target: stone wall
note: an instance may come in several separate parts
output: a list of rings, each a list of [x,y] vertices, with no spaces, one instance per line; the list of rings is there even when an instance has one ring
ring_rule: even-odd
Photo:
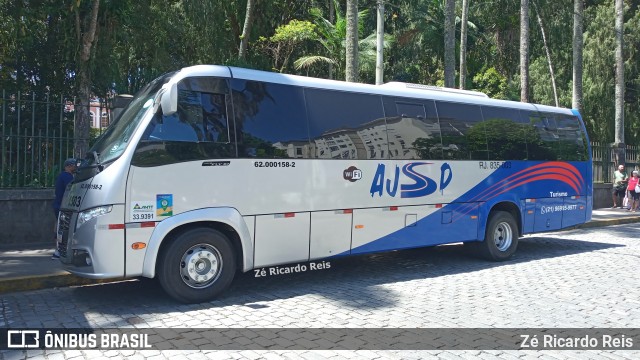
[[[612,183],[598,183],[594,185],[593,198],[593,209],[606,208],[613,206],[612,199]]]
[[[2,217],[0,224],[0,248],[20,248],[35,245],[54,246],[55,219],[52,205],[54,197],[54,189],[13,189],[11,190],[0,190],[0,213]]]

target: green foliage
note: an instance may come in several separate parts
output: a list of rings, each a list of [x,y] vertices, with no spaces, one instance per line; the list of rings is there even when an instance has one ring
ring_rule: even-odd
[[[194,64],[211,63],[298,73],[327,78],[344,79],[346,26],[344,2],[321,0],[286,0],[258,1],[246,58],[238,61],[237,56],[246,8],[246,0],[189,1],[177,0],[121,0],[117,1],[101,1],[97,35],[89,68],[92,94],[105,99],[115,93],[133,93],[160,74]],[[10,94],[35,92],[39,98],[47,92],[71,101],[77,94],[77,86],[79,37],[75,30],[75,8],[83,18],[90,8],[91,1],[60,1],[54,0],[20,1],[0,0],[0,87]],[[444,13],[442,0],[399,0],[385,4],[385,79],[427,84],[443,84],[443,37]],[[495,98],[518,100],[519,2],[510,0],[493,0],[488,2],[470,2],[467,59],[468,78],[473,87]],[[613,1],[590,1],[585,3],[584,82],[583,116],[593,141],[613,142],[614,105],[614,72]],[[530,80],[532,101],[545,104],[553,104],[553,94],[537,14],[542,18],[554,68],[560,105],[571,106],[573,1],[536,0],[536,7],[531,8]],[[626,1],[625,32],[625,143],[640,144],[640,20],[638,0]],[[374,1],[359,1],[360,79],[373,83],[375,64],[375,44],[376,14]],[[329,6],[335,6],[335,17],[329,20]],[[458,20],[456,39],[458,43],[460,24]]]
[[[543,56],[537,58],[530,63],[530,72],[529,76],[533,97],[533,102],[552,106],[556,106],[553,91],[551,78],[547,58]],[[556,78],[556,82],[558,94],[559,106],[571,108],[572,96],[570,87],[562,87],[559,79],[571,78],[571,68],[556,67],[554,63],[554,71]]]
[[[615,84],[615,75],[614,58],[615,50],[613,21],[614,17],[613,6],[609,4],[602,4],[588,8],[585,13],[587,18],[584,22],[589,24],[584,38],[584,109],[583,117],[586,123],[588,131],[593,141],[614,142],[615,106],[614,102]],[[625,25],[624,43],[625,79],[625,143],[634,145],[640,143],[640,115],[637,110],[640,103],[640,69],[637,49],[640,45],[640,14],[636,11],[626,18]]]
[[[302,21],[294,19],[287,24],[279,27],[275,29],[275,34],[268,38],[260,37],[258,41],[258,45],[265,52],[270,55],[273,60],[273,65],[272,69],[279,72],[284,72],[287,67],[292,54],[300,44],[308,40],[317,40],[316,25],[308,21]]]
[[[89,142],[90,146],[92,146],[102,134],[106,129],[91,128],[89,133],[90,139],[89,137]]]
[[[508,80],[502,75],[493,67],[492,67],[481,73],[476,74],[473,78],[474,89],[482,92],[488,95],[489,97],[499,99],[511,99],[508,95]]]
[[[302,21],[294,19],[287,24],[276,28],[275,33],[269,40],[275,42],[291,42],[298,43],[307,40],[314,40],[317,38],[316,33],[316,25],[308,21]]]

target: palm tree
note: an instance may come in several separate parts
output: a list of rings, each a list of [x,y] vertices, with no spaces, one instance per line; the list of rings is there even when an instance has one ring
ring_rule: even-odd
[[[239,53],[238,55],[239,59],[244,59],[246,52],[252,24],[253,24],[254,11],[257,0],[247,0],[245,19],[244,25],[241,37],[241,40],[239,48]]]
[[[582,111],[583,94],[582,77],[583,49],[583,19],[584,7],[583,0],[574,0],[574,13],[573,36],[573,75],[572,108]]]
[[[358,12],[357,10],[358,0],[347,0],[346,21],[346,75],[346,81],[351,82],[356,82],[358,79]]]
[[[618,147],[624,150],[624,70],[623,47],[624,23],[624,0],[615,0],[615,35],[616,41],[615,64],[615,143],[618,144]]]
[[[461,25],[460,36],[460,59],[459,82],[459,89],[465,89],[466,75],[466,61],[467,39],[468,20],[469,2],[471,0],[463,0],[462,7]]]
[[[521,102],[529,102],[529,35],[529,4],[528,0],[521,0],[520,25],[520,70]]]
[[[318,35],[315,39],[321,46],[324,54],[309,55],[301,57],[294,62],[294,66],[296,70],[304,69],[308,70],[319,64],[329,64],[329,78],[333,79],[335,74],[334,71],[340,75],[344,74],[344,62],[346,51],[345,47],[346,41],[346,18],[338,11],[335,12],[336,21],[335,24],[322,16],[322,12],[318,9],[313,9],[309,10],[315,24]],[[376,34],[373,33],[358,42],[359,53],[358,60],[358,67],[360,72],[373,74],[375,70],[376,46]],[[394,40],[391,35],[384,34],[384,48],[387,49],[393,44]],[[368,14],[368,10],[361,10],[358,15],[359,22],[362,23]]]
[[[455,0],[445,0],[445,9],[444,55],[444,73],[445,87],[451,88],[455,87]]]

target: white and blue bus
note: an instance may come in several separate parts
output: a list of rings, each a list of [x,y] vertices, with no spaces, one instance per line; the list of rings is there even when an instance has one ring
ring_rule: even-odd
[[[156,277],[169,295],[183,302],[200,302],[214,298],[230,284],[236,272],[294,263],[323,261],[336,257],[461,242],[490,260],[505,260],[515,252],[520,235],[572,227],[591,219],[592,199],[592,166],[587,134],[579,114],[573,110],[493,99],[476,92],[397,83],[375,86],[271,73],[230,67],[200,65],[164,75],[144,87],[88,153],[67,192],[58,224],[59,248],[66,271],[88,278]]]

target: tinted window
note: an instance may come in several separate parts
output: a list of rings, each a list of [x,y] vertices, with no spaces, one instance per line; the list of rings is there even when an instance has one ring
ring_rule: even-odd
[[[481,125],[485,127],[490,160],[523,160],[527,159],[526,135],[526,125],[520,121],[520,115],[518,110],[498,107],[482,106],[482,114],[485,122]]]
[[[482,117],[479,106],[475,105],[444,102],[436,102],[442,138],[443,152],[443,157],[447,159],[470,160],[488,160],[488,154],[486,134],[486,128],[483,126],[476,126],[482,123]]]
[[[146,129],[134,155],[133,164],[139,166],[153,166],[183,161],[235,157],[235,148],[231,142],[228,115],[229,97],[227,93],[226,80],[211,78],[200,78],[196,79],[187,79],[178,84],[178,103],[177,112],[166,117],[160,112],[156,113]],[[219,91],[219,93],[205,92],[207,91]]]
[[[578,118],[570,115],[557,114],[555,115],[559,140],[558,149],[559,160],[570,161],[583,161],[588,159],[586,140],[582,131]]]
[[[523,112],[529,119],[528,132],[528,155],[529,160],[558,160],[558,155],[557,153],[558,149],[559,139],[555,117],[534,112]]]
[[[219,143],[230,143],[226,104],[226,94],[212,94],[180,89],[178,95],[178,110],[174,115],[160,117],[156,116],[148,128],[145,139],[156,141],[214,142]]]
[[[442,146],[438,119],[434,102],[430,100],[398,99],[384,97],[383,101],[387,123],[390,159],[442,159]]]
[[[335,159],[388,159],[387,131],[380,96],[314,89],[306,89],[305,94],[309,127],[313,150],[312,154],[314,158]]]
[[[412,103],[401,101],[397,101],[396,104],[397,114],[404,118],[411,118],[420,120],[424,120],[426,116],[426,112],[423,104],[417,103]]]
[[[310,149],[305,111],[303,90],[292,86],[234,79],[232,81],[233,99],[235,114],[236,131],[238,142],[238,156],[256,158],[309,158]]]

